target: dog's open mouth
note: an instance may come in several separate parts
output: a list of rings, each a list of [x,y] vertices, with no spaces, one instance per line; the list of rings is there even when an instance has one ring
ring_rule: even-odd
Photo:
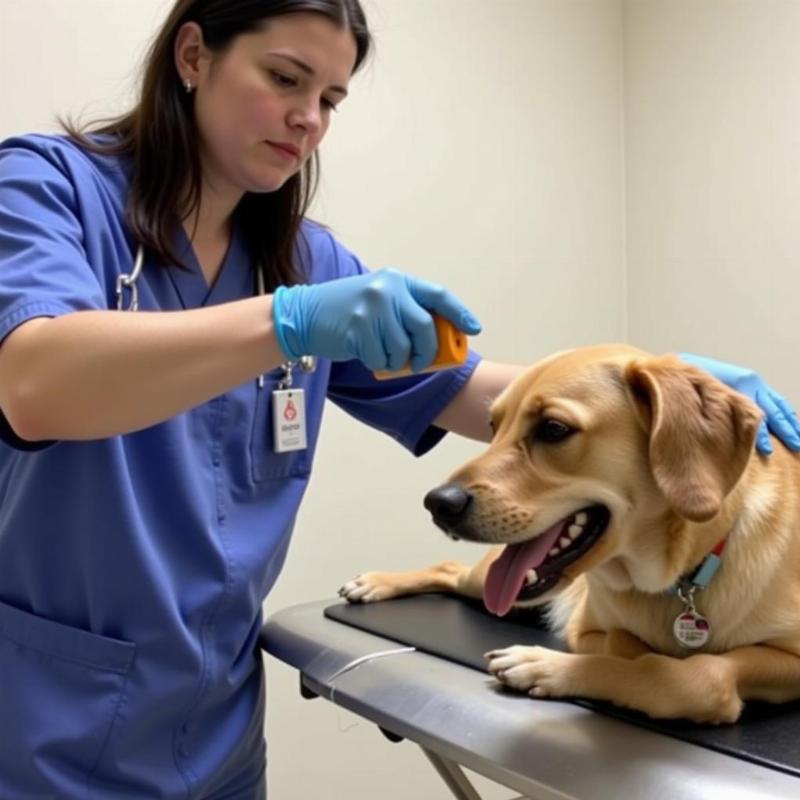
[[[591,505],[560,521],[534,538],[524,543],[508,545],[500,556],[490,567],[484,587],[484,604],[489,611],[499,616],[506,615],[515,602],[533,599],[547,592],[557,584],[565,567],[575,561],[591,549],[607,528],[611,517],[609,510],[603,505]]]

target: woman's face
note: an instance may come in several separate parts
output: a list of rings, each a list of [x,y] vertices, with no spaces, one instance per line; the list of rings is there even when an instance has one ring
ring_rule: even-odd
[[[214,193],[274,192],[300,169],[317,147],[327,131],[333,109],[344,99],[356,57],[356,43],[350,30],[338,28],[324,16],[311,13],[299,13],[269,19],[261,31],[240,35],[224,53],[213,57],[204,47],[198,63],[195,111],[202,149],[201,156],[205,180]]]

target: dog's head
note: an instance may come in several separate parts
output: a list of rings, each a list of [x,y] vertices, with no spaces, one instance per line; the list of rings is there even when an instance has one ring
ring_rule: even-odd
[[[662,533],[684,521],[701,522],[713,519],[742,475],[752,454],[761,413],[749,400],[673,356],[654,357],[633,348],[615,345],[577,349],[550,357],[518,377],[489,409],[495,436],[487,450],[426,496],[425,503],[438,526],[455,538],[508,545],[489,571],[484,596],[489,610],[504,615],[514,603],[543,602],[579,575],[617,560],[649,561],[649,585],[664,580],[668,543]]]

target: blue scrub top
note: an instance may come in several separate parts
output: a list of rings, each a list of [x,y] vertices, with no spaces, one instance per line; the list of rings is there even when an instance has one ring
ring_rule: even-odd
[[[253,380],[166,422],[135,433],[90,442],[24,443],[2,419],[0,451],[0,798],[243,798],[264,779],[263,683],[256,645],[262,604],[284,562],[297,510],[307,485],[326,397],[360,420],[387,433],[418,455],[428,450],[445,434],[431,423],[468,379],[478,360],[473,353],[464,368],[428,376],[378,383],[361,364],[320,362],[315,374],[295,374],[295,385],[306,389],[309,448],[296,453],[274,454],[269,397],[282,371],[268,373],[263,390]],[[124,206],[129,184],[124,160],[89,154],[63,137],[27,136],[0,144],[0,341],[25,320],[82,310],[115,308],[116,276],[132,270],[136,247],[124,223]],[[216,283],[209,289],[181,228],[176,238],[189,270],[146,263],[139,284],[140,311],[188,309],[250,297],[255,275],[241,239],[235,235]],[[319,282],[364,272],[364,266],[323,228],[307,222],[302,229],[311,251],[303,261],[307,282]]]

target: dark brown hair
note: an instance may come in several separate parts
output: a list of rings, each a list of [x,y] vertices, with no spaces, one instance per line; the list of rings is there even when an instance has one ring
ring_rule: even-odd
[[[126,210],[127,222],[136,240],[162,264],[181,263],[172,241],[178,214],[185,216],[199,206],[202,181],[198,140],[193,111],[193,97],[184,91],[174,63],[174,47],[178,31],[187,22],[196,22],[202,30],[205,44],[215,54],[222,54],[239,35],[259,30],[270,17],[306,12],[322,14],[342,29],[350,29],[357,45],[354,72],[363,62],[371,48],[371,38],[359,0],[177,0],[146,56],[139,99],[132,111],[82,128],[70,122],[62,123],[67,133],[88,150],[107,156],[128,156],[131,160],[131,184]],[[315,191],[319,174],[319,156],[316,152],[278,191],[262,194],[246,193],[236,210],[237,220],[254,263],[262,272],[267,289],[298,282],[303,277],[295,262],[300,224]]]

